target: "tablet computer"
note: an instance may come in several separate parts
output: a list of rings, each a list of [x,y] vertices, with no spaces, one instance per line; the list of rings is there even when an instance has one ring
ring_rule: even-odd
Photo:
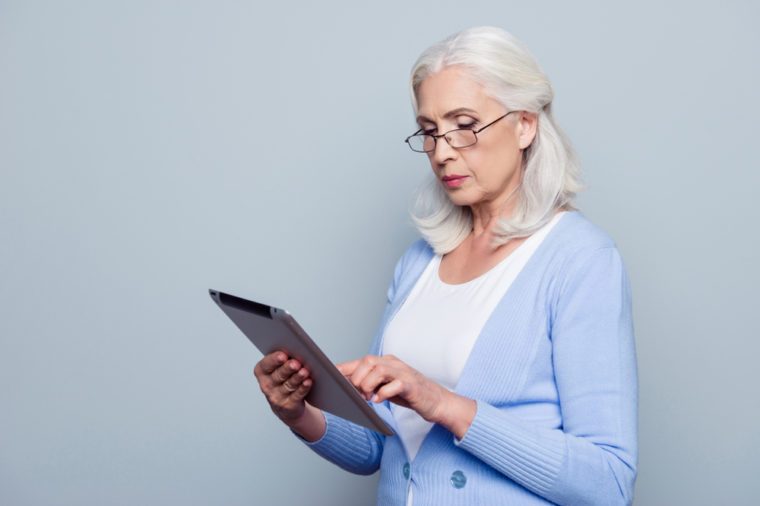
[[[340,372],[289,313],[285,310],[215,290],[209,289],[210,296],[252,343],[265,355],[279,350],[296,359],[309,369],[313,387],[305,399],[311,404],[335,415],[386,435],[394,435],[393,430],[375,411],[359,392]]]

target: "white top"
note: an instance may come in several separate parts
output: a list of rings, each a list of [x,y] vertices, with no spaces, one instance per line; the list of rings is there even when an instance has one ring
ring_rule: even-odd
[[[549,232],[565,212],[561,210],[547,224],[530,236],[516,249],[497,265],[477,278],[461,284],[447,284],[439,278],[440,255],[434,255],[406,299],[386,328],[383,339],[383,354],[393,354],[429,378],[450,390],[454,390],[473,346],[485,323],[516,277]],[[391,408],[399,430],[399,434],[408,452],[410,461],[414,459],[426,435],[433,426],[412,410],[392,403]]]

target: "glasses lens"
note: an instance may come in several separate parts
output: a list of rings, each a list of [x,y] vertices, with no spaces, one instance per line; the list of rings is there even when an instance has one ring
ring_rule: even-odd
[[[476,143],[477,139],[475,134],[472,130],[468,129],[457,129],[459,130],[454,130],[448,133],[446,137],[450,145],[455,148],[461,148],[470,146]]]
[[[408,142],[411,149],[418,152],[424,152],[433,151],[435,146],[435,142],[433,138],[428,135],[420,134],[409,137]]]

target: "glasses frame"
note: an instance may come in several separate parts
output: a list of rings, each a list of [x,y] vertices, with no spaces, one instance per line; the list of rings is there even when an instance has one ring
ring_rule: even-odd
[[[432,134],[422,134],[424,129],[421,128],[413,134],[407,137],[404,141],[409,146],[412,151],[420,153],[430,153],[435,151],[438,139],[444,138],[452,149],[460,149],[473,146],[478,142],[477,134],[514,112],[518,112],[521,110],[513,110],[506,113],[498,118],[476,130],[469,128],[457,128],[438,135]],[[465,146],[452,146],[447,135],[460,130],[471,131],[475,138],[474,142]],[[433,138],[434,145],[432,149],[427,151],[425,150],[420,151],[413,148],[409,141],[411,137],[423,137],[425,136]]]

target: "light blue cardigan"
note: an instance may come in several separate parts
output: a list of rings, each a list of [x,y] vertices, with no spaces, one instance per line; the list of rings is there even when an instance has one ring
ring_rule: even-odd
[[[414,487],[414,506],[578,504],[610,505],[631,503],[637,467],[637,379],[629,281],[620,255],[612,239],[578,211],[567,212],[545,238],[489,318],[473,348],[455,391],[477,401],[477,414],[461,441],[436,424],[426,437],[415,459],[411,463],[399,436],[383,436],[325,412],[327,428],[323,438],[308,445],[320,455],[352,473],[365,474],[381,471],[377,500],[378,505],[404,506],[408,487]],[[369,353],[380,354],[385,326],[397,311],[434,253],[422,239],[411,246],[397,263],[385,311]],[[387,401],[373,407],[390,425],[395,426]]]

